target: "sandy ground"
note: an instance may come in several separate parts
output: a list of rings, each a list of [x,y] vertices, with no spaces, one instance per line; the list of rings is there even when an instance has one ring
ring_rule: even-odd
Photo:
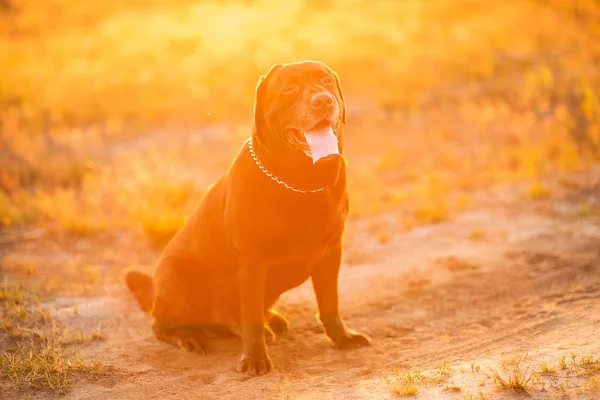
[[[124,267],[135,265],[150,270],[158,252],[120,233],[94,239],[75,239],[59,243],[43,238],[24,241],[11,251],[11,257],[42,261],[48,265],[64,263],[75,257],[103,267],[96,294],[55,300],[51,305],[54,317],[64,323],[91,329],[99,325],[106,339],[82,347],[81,354],[104,365],[105,374],[94,378],[78,377],[64,398],[93,400],[128,399],[394,399],[394,385],[385,380],[411,370],[441,377],[418,383],[417,399],[600,398],[599,369],[584,371],[578,364],[581,356],[600,357],[600,216],[584,216],[577,211],[583,202],[600,201],[599,188],[544,201],[518,201],[510,190],[489,190],[477,196],[472,207],[452,221],[406,231],[399,228],[394,217],[383,214],[351,220],[348,227],[345,259],[340,278],[341,310],[349,325],[372,336],[373,347],[349,351],[333,350],[315,319],[315,302],[309,281],[284,295],[276,308],[291,321],[290,331],[268,347],[276,370],[265,377],[252,378],[234,371],[242,348],[239,341],[216,342],[210,355],[194,355],[161,343],[152,336],[149,317],[140,312],[120,279]],[[492,371],[502,371],[501,361],[527,354],[526,365],[533,374],[527,392],[503,390],[493,383]],[[0,395],[2,399],[22,398],[43,399],[56,397],[46,392],[19,392],[11,389]],[[569,367],[552,374],[538,374],[542,362],[555,367],[564,355]],[[371,233],[373,224],[388,224],[391,233],[384,243]],[[473,238],[472,231],[485,231],[485,235]]]

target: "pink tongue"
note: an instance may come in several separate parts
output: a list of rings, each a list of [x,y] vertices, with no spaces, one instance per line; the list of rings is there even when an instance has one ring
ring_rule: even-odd
[[[309,146],[313,161],[313,165],[320,159],[333,154],[339,154],[338,142],[336,137],[332,130],[331,126],[324,126],[322,127],[314,128],[304,133],[307,143]]]

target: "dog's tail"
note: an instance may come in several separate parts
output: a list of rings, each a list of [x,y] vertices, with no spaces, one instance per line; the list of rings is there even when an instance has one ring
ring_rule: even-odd
[[[150,312],[152,308],[154,297],[154,293],[153,280],[151,275],[142,271],[134,269],[127,269],[125,272],[125,282],[129,290],[132,292],[140,307],[145,312]]]

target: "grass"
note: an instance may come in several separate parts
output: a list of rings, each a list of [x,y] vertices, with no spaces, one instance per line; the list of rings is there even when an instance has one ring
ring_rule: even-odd
[[[386,382],[390,387],[393,394],[398,397],[405,397],[416,396],[419,390],[418,385],[423,379],[419,374],[410,373],[410,372],[405,373],[401,373],[397,370],[393,375],[385,378]]]
[[[539,200],[551,194],[541,182],[544,177],[576,172],[597,162],[594,146],[600,144],[600,106],[594,90],[600,78],[589,62],[599,53],[593,19],[586,25],[575,21],[568,0],[526,1],[517,6],[473,0],[426,2],[387,2],[376,7],[362,0],[349,7],[341,0],[329,0],[327,7],[297,0],[283,3],[269,0],[254,3],[202,4],[188,0],[158,0],[144,6],[135,0],[101,3],[55,0],[46,4],[14,0],[17,12],[0,14],[0,38],[5,56],[0,58],[0,147],[6,156],[0,170],[0,224],[5,229],[28,225],[44,225],[55,236],[92,236],[119,229],[142,233],[155,247],[162,247],[179,227],[211,179],[198,184],[184,177],[186,171],[213,170],[223,172],[234,151],[206,151],[201,145],[172,148],[180,140],[175,133],[169,143],[141,147],[144,151],[116,152],[136,147],[127,141],[133,134],[161,128],[171,131],[224,124],[226,137],[247,137],[256,81],[273,63],[309,58],[324,60],[340,74],[349,108],[367,103],[371,109],[348,122],[349,179],[352,219],[394,209],[407,229],[446,221],[470,205],[473,190],[490,185],[521,181],[532,182],[524,196]],[[582,0],[578,7],[596,17],[599,6],[591,0]],[[47,20],[53,6],[61,9],[60,15]],[[36,62],[38,52],[46,54],[47,63]],[[353,53],[342,50],[347,43],[353,43]],[[529,15],[537,15],[533,25]]]
[[[533,200],[537,200],[550,198],[551,196],[551,191],[539,181],[534,181],[529,188],[527,193],[529,198]]]
[[[568,367],[566,361],[566,356],[562,356],[559,363],[559,366],[561,370],[566,370]]]
[[[254,6],[241,2],[224,5],[178,0],[170,2],[159,0],[144,8],[144,17],[140,18],[139,3],[132,1],[84,5],[58,0],[48,5],[34,6],[19,0],[19,13],[7,19],[4,30],[18,39],[8,45],[6,51],[12,63],[5,61],[1,69],[19,85],[8,85],[0,100],[23,103],[24,113],[41,126],[46,120],[57,123],[102,123],[110,131],[119,131],[136,119],[152,125],[176,116],[179,121],[201,123],[229,116],[234,109],[249,109],[258,75],[280,60],[304,58],[321,58],[333,64],[347,80],[349,88],[356,90],[366,83],[371,87],[369,97],[388,109],[419,107],[421,93],[443,81],[454,82],[466,75],[475,80],[487,79],[506,68],[489,50],[490,42],[500,51],[514,49],[513,37],[504,31],[507,19],[522,25],[520,50],[528,56],[536,47],[565,46],[575,37],[582,42],[576,24],[563,23],[563,37],[552,43],[554,23],[561,15],[530,2],[518,8],[501,4],[485,9],[479,2],[437,2],[423,10],[416,1],[368,8],[362,1],[349,8],[342,1],[331,1],[325,9],[310,2],[293,1],[284,3],[268,0]],[[528,96],[542,96],[560,84],[552,69],[532,65],[529,69]],[[54,31],[49,35],[41,29],[52,6],[62,8],[61,17],[52,20]],[[33,48],[36,44],[54,57],[44,68],[36,66]],[[43,94],[33,89],[41,82],[54,82]],[[497,18],[484,21],[472,17],[481,11]],[[529,16],[537,10],[538,16],[536,27],[530,27]],[[338,49],[350,41],[355,51],[351,54]],[[439,26],[432,30],[426,23],[427,19],[439,19]],[[432,58],[440,62],[440,68],[426,68]],[[385,53],[390,63],[386,66],[377,63]],[[365,14],[378,24],[360,23]],[[362,62],[369,65],[369,76],[364,68],[356,73]],[[87,91],[81,88],[87,82],[95,82]],[[307,17],[316,12],[322,17],[316,20]],[[236,86],[228,85],[232,77],[237,77]],[[413,70],[419,70],[418,77],[408,77]],[[402,96],[393,93],[395,88],[402,88]],[[468,32],[481,34],[479,41]],[[219,92],[219,102],[214,101],[214,94]],[[445,48],[453,48],[452,54],[446,53]],[[470,4],[471,12],[462,12]],[[399,21],[389,15],[401,15]],[[335,22],[335,29],[327,27]]]
[[[481,229],[472,229],[469,234],[469,238],[472,240],[483,240],[486,238],[487,234],[485,230]]]
[[[551,367],[546,363],[542,363],[540,367],[540,373],[549,375],[556,374],[556,368],[552,367]]]
[[[425,372],[417,371],[413,371],[403,372],[398,369],[394,371],[392,375],[384,377],[386,382],[395,396],[401,397],[416,396],[419,390],[419,386],[433,385],[444,383],[451,375],[452,369],[445,360],[434,370]],[[446,384],[443,390],[456,391],[462,390],[455,386]]]
[[[10,282],[7,276],[0,287],[0,337],[5,336],[11,340],[4,343],[0,353],[0,379],[7,379],[22,395],[31,389],[48,391],[59,394],[66,393],[74,376],[78,374],[85,376],[102,372],[102,366],[85,360],[78,356],[76,346],[105,339],[100,324],[93,332],[86,332],[79,328],[73,329],[54,320],[49,309],[40,305],[41,298],[48,300],[52,298],[60,286],[39,285],[34,282]],[[26,273],[26,267],[21,272],[30,279],[40,279]]]
[[[436,259],[436,263],[441,266],[442,266],[452,272],[471,270],[474,270],[479,268],[478,266],[468,261],[458,257],[454,256],[450,256],[446,257],[443,257]]]
[[[0,356],[0,377],[7,377],[18,389],[29,388],[48,388],[59,395],[65,393],[75,373],[93,371],[98,369],[99,365],[89,365],[79,357],[69,358],[65,357],[60,344],[52,342],[41,344],[31,341],[20,342],[15,350],[3,352]]]
[[[495,386],[503,390],[520,391],[527,391],[532,379],[532,374],[531,367],[526,365],[527,355],[522,356],[518,356],[502,362],[500,370],[494,369],[490,369],[492,379]]]

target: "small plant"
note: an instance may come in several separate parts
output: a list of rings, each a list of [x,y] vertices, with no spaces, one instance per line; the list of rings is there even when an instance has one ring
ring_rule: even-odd
[[[585,357],[586,356],[581,356],[580,361],[580,365],[583,366],[587,366],[591,365],[595,363],[593,356],[589,356]]]
[[[443,389],[443,390],[447,391],[456,392],[461,392],[462,390],[462,388],[458,386],[454,385],[445,385]]]
[[[549,189],[539,181],[533,181],[527,193],[529,198],[533,200],[546,199],[550,197],[551,193]]]
[[[532,378],[531,369],[524,365],[527,359],[527,355],[523,356],[519,356],[503,362],[501,366],[501,372],[491,369],[491,378],[496,386],[502,389],[509,389],[513,391],[525,391]]]
[[[53,342],[45,344],[37,344],[32,341],[19,344],[15,350],[6,352],[0,355],[0,375],[7,376],[19,389],[25,386],[34,387],[47,387],[59,394],[63,394],[70,383],[74,372],[86,370],[90,367],[80,358],[69,359],[64,357],[60,344]]]
[[[392,393],[396,396],[406,397],[411,396],[415,396],[418,392],[418,388],[417,383],[422,382],[424,378],[419,372],[415,373],[401,373],[397,369],[392,376],[386,377],[384,378],[388,384],[391,388]]]
[[[589,377],[591,378],[587,381],[583,381],[581,387],[582,385],[582,391],[586,392],[590,392],[594,391],[599,388],[600,388],[600,382],[597,377]]]
[[[21,323],[25,322],[26,321],[28,316],[25,306],[21,305],[19,306],[15,306],[14,309],[15,315]]]
[[[96,268],[92,266],[85,266],[84,271],[85,280],[90,284],[93,284],[97,282],[98,278],[98,272]]]
[[[436,262],[450,271],[454,272],[459,271],[470,270],[474,270],[478,268],[477,265],[471,263],[463,259],[453,256],[446,257],[437,258]]]
[[[386,232],[380,232],[377,239],[380,244],[384,244],[388,242],[389,240],[389,234]]]
[[[479,365],[475,364],[471,364],[471,369],[473,374],[479,372],[481,368]]]
[[[481,229],[472,229],[469,235],[469,239],[474,240],[482,240],[486,238],[486,231]]]
[[[450,375],[451,373],[451,369],[449,365],[448,366],[447,361],[444,360],[440,366],[438,366],[439,376],[435,378],[437,382],[442,382],[446,380]]]
[[[541,374],[554,374],[556,373],[556,369],[553,367],[548,366],[548,364],[546,363],[542,363],[540,369]]]
[[[24,267],[25,273],[30,276],[35,275],[37,272],[37,267],[36,265],[31,263],[27,263]]]
[[[560,369],[565,370],[567,369],[566,356],[562,356],[559,365]]]
[[[414,215],[416,222],[421,225],[435,224],[440,223],[449,219],[449,212],[446,206],[442,204],[437,205],[433,205],[429,206],[424,205],[419,207],[415,210]]]

